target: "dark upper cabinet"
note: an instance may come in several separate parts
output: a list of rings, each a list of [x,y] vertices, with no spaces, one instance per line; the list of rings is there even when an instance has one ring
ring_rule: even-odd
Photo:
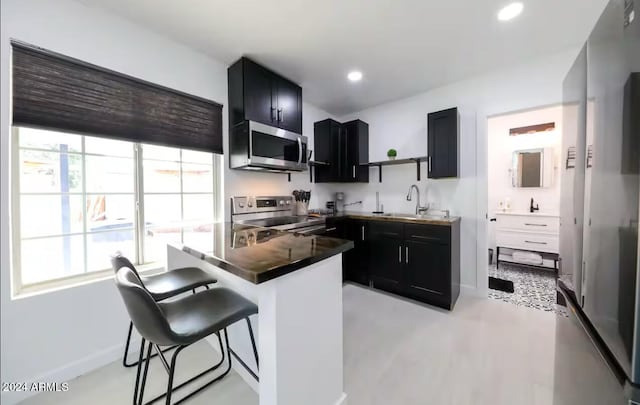
[[[342,126],[339,122],[329,119],[314,123],[314,160],[327,163],[329,165],[315,167],[315,183],[335,182],[339,181],[342,171],[342,157],[344,146],[342,133],[343,131]]]
[[[369,161],[368,124],[360,120],[350,121],[342,124],[332,119],[328,119],[314,123],[314,145],[315,161],[326,163],[325,165],[315,167],[315,183],[338,182],[362,182],[367,183],[369,179],[369,171],[367,166],[361,166]]]
[[[302,133],[302,88],[296,84],[247,58],[242,58],[228,68],[229,114],[229,120],[231,126],[250,120],[277,127],[300,134]]]
[[[285,79],[281,79],[275,80],[277,92],[277,102],[276,117],[279,127],[297,133],[302,133],[302,91],[301,87],[294,83]]]
[[[459,114],[457,108],[453,108],[428,114],[428,178],[437,178],[458,177],[458,153],[459,131]]]
[[[343,177],[343,182],[361,182],[368,183],[369,179],[369,166],[360,166],[369,162],[369,131],[368,124],[360,120],[355,120],[350,122],[342,123],[345,146],[345,151]]]
[[[260,122],[266,124],[274,124],[276,117],[276,103],[273,96],[274,96],[272,76],[270,72],[261,66],[253,63],[247,63],[243,65],[244,67],[244,86],[243,90],[244,104],[244,117],[238,117],[239,119],[235,124],[245,120],[250,120]]]

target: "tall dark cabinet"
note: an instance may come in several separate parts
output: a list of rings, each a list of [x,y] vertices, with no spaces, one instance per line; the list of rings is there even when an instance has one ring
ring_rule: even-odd
[[[229,114],[229,121],[231,126],[250,120],[302,134],[302,88],[296,84],[247,58],[243,57],[228,68]]]
[[[459,130],[459,115],[457,107],[445,110],[428,114],[428,178],[439,178],[458,177],[458,152]]]
[[[331,119],[328,119],[314,123],[314,160],[323,163],[315,167],[315,183],[340,182],[358,182],[369,183],[369,171],[367,166],[362,166],[369,161],[368,123],[359,120],[355,120],[344,123],[340,123]]]

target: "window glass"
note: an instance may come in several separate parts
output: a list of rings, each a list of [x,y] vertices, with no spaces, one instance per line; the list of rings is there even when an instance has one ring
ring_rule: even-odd
[[[127,229],[126,224],[122,225],[115,224],[103,229],[112,229],[113,231],[91,233],[87,235],[87,271],[92,272],[111,268],[110,260],[110,256],[117,251],[121,252],[124,256],[130,258],[131,262],[135,262],[135,242],[134,238],[135,232],[133,229]]]
[[[133,143],[125,141],[120,141],[95,137],[85,137],[85,152],[91,154],[127,157],[132,158],[134,153]]]
[[[44,236],[57,236],[72,233],[83,233],[83,212],[82,195],[76,195],[60,194],[58,195],[22,195],[20,198],[20,213],[21,237],[26,238]]]
[[[176,193],[180,193],[180,163],[178,162],[147,160],[145,159],[143,164],[144,176],[144,189],[146,193],[152,192],[161,193],[171,192]]]
[[[129,158],[125,158],[102,156],[85,156],[86,163],[87,191],[91,193],[109,192],[113,193],[118,192],[122,192],[133,193],[135,184],[133,159]]]
[[[19,147],[24,148],[33,148],[59,151],[64,148],[69,152],[81,152],[82,144],[82,137],[77,135],[60,132],[21,127],[20,131]]]
[[[212,193],[214,185],[213,182],[213,169],[212,165],[192,164],[182,163],[183,192],[196,192],[200,193],[205,192]]]
[[[145,144],[143,147],[143,157],[147,160],[151,159],[158,160],[165,160],[172,161],[176,162],[180,160],[180,149]]]
[[[183,195],[183,205],[184,209],[183,216],[185,220],[190,221],[199,220],[202,222],[213,222],[214,207],[213,194],[199,194],[197,195]]]
[[[29,150],[20,150],[20,159],[19,163],[20,169],[20,191],[23,193],[55,193],[82,192],[82,156],[79,154],[68,154],[56,152],[52,152]]]
[[[21,241],[21,263],[20,267],[22,284],[24,285],[65,277],[81,274],[85,272],[84,265],[84,242],[83,235],[76,235],[74,236],[68,236],[33,239],[26,239]]]
[[[190,163],[200,163],[204,164],[211,165],[213,158],[211,153],[189,150],[182,150],[182,161]]]
[[[18,285],[22,286],[91,273],[110,269],[110,255],[119,250],[134,263],[164,262],[168,243],[210,239],[211,224],[214,219],[214,197],[215,173],[212,154],[173,148],[142,145],[110,139],[26,128],[16,128],[18,171],[16,176],[18,195],[13,198],[13,205],[19,225],[15,230],[14,244],[18,250],[15,266]],[[142,239],[135,236],[144,217],[144,230]]]

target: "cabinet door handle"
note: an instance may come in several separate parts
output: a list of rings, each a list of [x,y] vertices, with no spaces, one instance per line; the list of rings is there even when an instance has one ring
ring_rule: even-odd
[[[335,227],[330,227],[332,228],[328,228],[324,231],[326,232],[329,232],[334,231],[338,228]]]
[[[432,171],[431,156],[428,156],[428,171],[430,172]]]
[[[361,230],[362,237],[361,240],[364,241],[365,239],[365,229],[364,225],[362,225]]]
[[[400,264],[401,262],[402,264],[402,246],[399,246],[398,248],[399,256],[398,258]]]
[[[525,243],[536,244],[543,245],[547,245],[547,242],[541,242],[525,240]]]
[[[271,107],[271,121],[275,121],[277,120],[276,113],[276,109],[275,107]]]
[[[408,265],[409,261],[409,251],[408,247],[405,247],[405,261]]]
[[[545,227],[548,225],[546,224],[539,224],[529,223],[525,223],[526,226],[536,226]]]
[[[278,122],[282,122],[283,120],[283,109],[278,109],[277,112],[277,120]]]

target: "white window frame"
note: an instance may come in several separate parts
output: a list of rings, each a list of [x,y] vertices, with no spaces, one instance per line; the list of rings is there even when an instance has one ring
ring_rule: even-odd
[[[20,196],[20,150],[41,150],[37,148],[21,148],[19,140],[20,126],[12,126],[11,131],[10,182],[11,225],[12,279],[12,298],[21,298],[35,294],[77,286],[112,278],[114,273],[111,268],[26,284],[22,283],[21,260],[21,251]],[[133,143],[134,185],[133,193],[135,206],[134,227],[135,262],[139,272],[159,272],[163,268],[160,262],[151,262],[140,264],[144,258],[144,239],[145,235],[144,200],[143,143]],[[222,161],[222,156],[212,153],[213,185],[212,192],[195,192],[186,194],[203,195],[213,194],[214,206],[212,207],[213,221],[219,221],[223,214],[221,210],[223,206],[221,193],[223,172]],[[80,152],[71,152],[82,156],[82,192],[72,194],[82,196],[84,206],[87,194],[86,187],[86,156],[112,156],[85,152],[85,136],[96,137],[90,134],[71,134],[81,137],[82,148]],[[87,232],[86,221],[86,212],[83,216],[83,231],[68,234],[44,236],[39,238],[56,237],[70,235],[82,235],[85,240],[83,250],[85,271],[87,267],[87,236],[96,232]],[[179,194],[182,202],[184,195],[182,188],[182,165],[189,162],[182,162],[182,149],[177,147],[180,151],[180,192],[167,194]],[[51,193],[35,193],[29,192],[28,195],[48,195]],[[129,193],[104,193],[108,194],[131,194]],[[49,131],[62,132],[54,129]]]

